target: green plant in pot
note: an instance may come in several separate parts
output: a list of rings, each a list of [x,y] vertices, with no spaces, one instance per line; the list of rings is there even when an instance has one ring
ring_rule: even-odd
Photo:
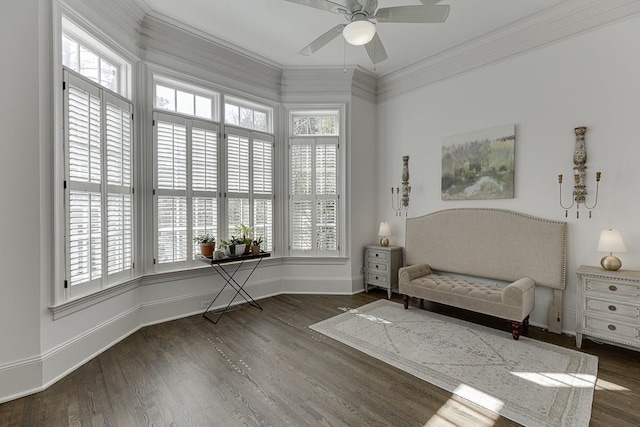
[[[250,252],[251,250],[251,254],[256,255],[260,253],[260,246],[263,241],[262,237],[258,237],[258,238],[252,241]]]
[[[254,231],[254,227],[245,225],[241,223],[237,228],[238,233],[243,237],[241,239],[245,245],[245,249],[244,253],[249,255],[250,250],[253,240]]]
[[[228,243],[228,247],[229,251],[228,252],[229,256],[236,256],[244,254],[245,248],[246,246],[245,239],[232,236]]]
[[[213,253],[215,249],[215,244],[216,240],[214,236],[210,233],[199,235],[193,238],[194,242],[199,243],[200,247],[200,252],[202,256],[209,258],[213,258]]]

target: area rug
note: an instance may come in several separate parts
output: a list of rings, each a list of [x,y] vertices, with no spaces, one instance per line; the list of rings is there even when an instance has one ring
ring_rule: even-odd
[[[524,337],[513,341],[510,332],[496,330],[416,308],[404,309],[402,305],[386,300],[379,300],[356,309],[342,308],[345,312],[310,326],[310,328],[403,370],[413,375],[525,426],[585,426],[589,425],[594,388],[597,377],[597,357]]]

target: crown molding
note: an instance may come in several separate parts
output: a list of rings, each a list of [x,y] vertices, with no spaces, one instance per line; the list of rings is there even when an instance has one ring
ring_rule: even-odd
[[[154,13],[145,15],[140,32],[140,47],[144,59],[154,64],[187,73],[204,80],[212,80],[223,86],[243,92],[249,92],[270,99],[277,99],[281,89],[282,70],[280,66],[269,61],[257,59],[238,48],[228,48],[229,43],[222,43],[203,32],[161,15]]]
[[[378,100],[382,101],[418,88],[482,67],[496,63],[533,50],[635,15],[640,13],[640,1],[634,0],[567,0],[556,6],[534,14],[494,31],[490,32],[479,38],[458,45],[397,71],[378,78]]]

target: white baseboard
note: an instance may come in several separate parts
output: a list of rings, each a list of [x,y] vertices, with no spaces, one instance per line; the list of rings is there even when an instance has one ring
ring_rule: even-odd
[[[141,328],[146,326],[190,316],[204,311],[201,307],[202,301],[210,301],[215,297],[217,290],[209,292],[180,296],[141,304],[55,347],[39,356],[0,366],[0,403],[5,402],[44,390],[90,360],[113,346]],[[256,301],[283,293],[280,279],[251,282],[245,288]],[[219,297],[219,302],[212,309],[224,308],[235,292],[228,287]],[[234,301],[233,305],[245,303],[245,300],[238,296]]]
[[[202,313],[201,302],[213,300],[218,289],[212,291],[186,295],[143,303],[57,346],[41,355],[0,366],[0,403],[18,398],[44,390],[82,365],[143,327]],[[283,294],[311,294],[352,295],[363,291],[362,277],[345,278],[307,277],[286,277],[253,282],[247,285],[247,291],[256,300]],[[536,305],[530,324],[546,328],[548,306]],[[575,335],[575,312],[567,310],[563,313],[563,332]],[[228,288],[219,296],[221,303],[214,305],[212,309],[224,308],[235,292]],[[233,305],[244,304],[245,300],[237,296]]]

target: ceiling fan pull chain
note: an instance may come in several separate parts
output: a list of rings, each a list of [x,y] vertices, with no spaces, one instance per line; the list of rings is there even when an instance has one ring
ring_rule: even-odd
[[[343,38],[343,70],[345,75],[347,73],[346,64],[346,43],[347,45],[346,39]]]

